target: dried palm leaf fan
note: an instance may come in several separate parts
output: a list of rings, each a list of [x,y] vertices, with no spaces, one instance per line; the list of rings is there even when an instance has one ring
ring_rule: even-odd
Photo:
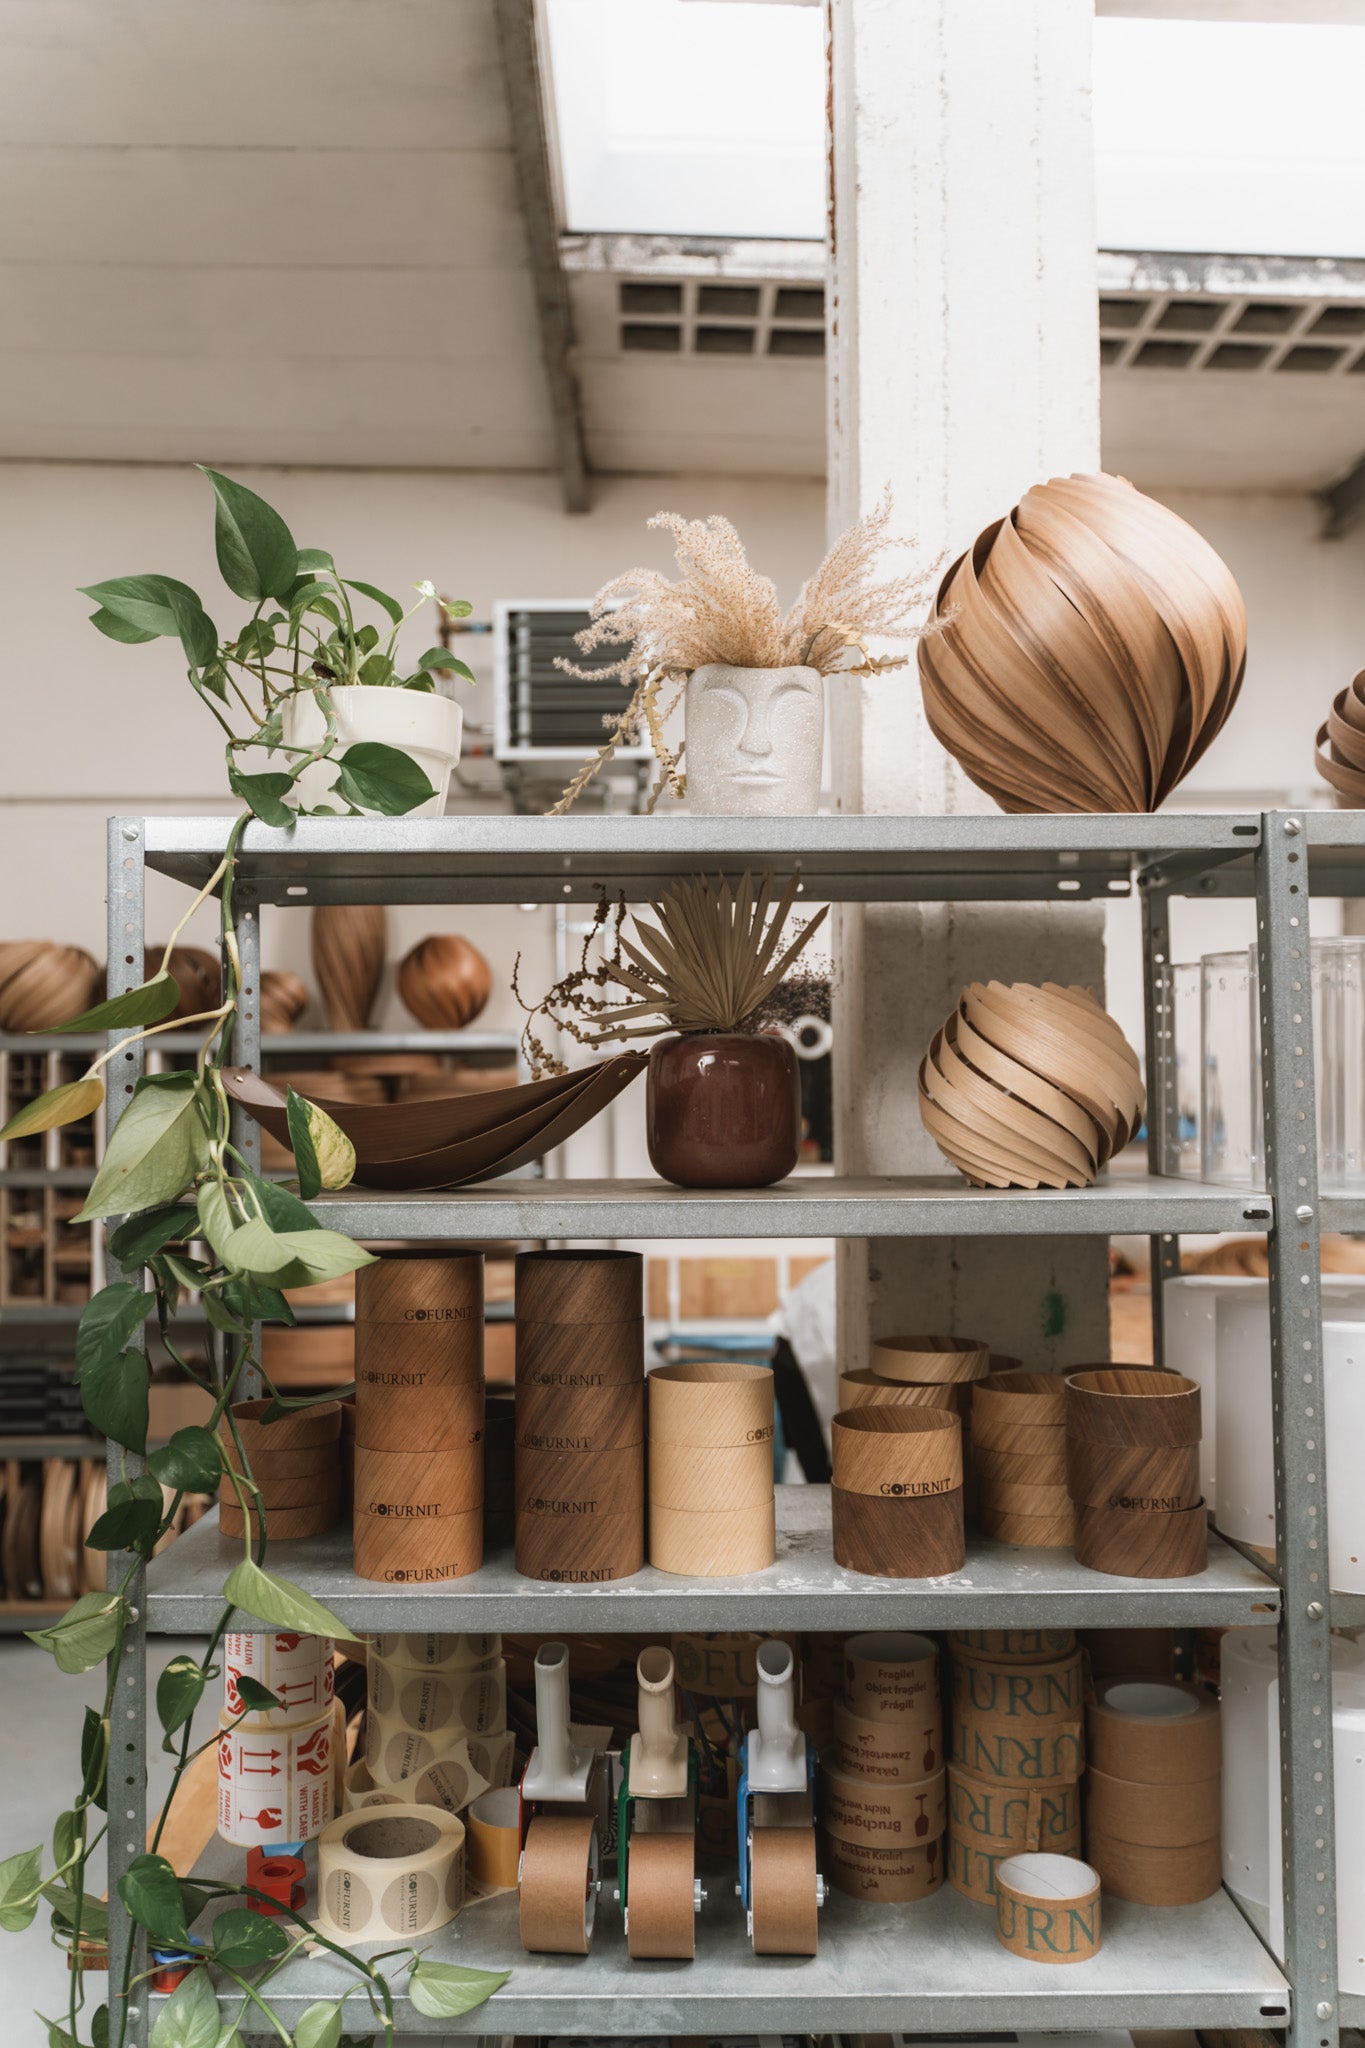
[[[918,659],[927,722],[968,776],[1009,812],[1141,812],[1155,810],[1211,744],[1235,703],[1245,668],[1246,616],[1238,586],[1218,554],[1184,521],[1119,478],[1102,474],[1053,480],[1032,488],[1008,516],[986,529],[947,573],[937,595],[931,632],[919,644]]]
[[[1334,700],[1328,719],[1316,734],[1316,766],[1319,774],[1332,787],[1334,807],[1345,809],[1365,808],[1365,669]]]
[[[488,961],[472,943],[458,934],[435,934],[418,943],[405,957],[397,973],[398,995],[419,1024],[428,1029],[463,1029],[483,1011],[491,992],[492,979]]]
[[[382,905],[321,905],[313,910],[311,935],[314,972],[330,1029],[337,1031],[362,1031],[368,1028],[386,957],[387,915]]]
[[[1078,1187],[1092,1184],[1102,1166],[1128,1143],[1141,1121],[1145,1102],[1138,1058],[1118,1026],[1086,988],[995,983],[970,985],[931,1043],[918,1073],[922,1123],[942,1152],[975,1185],[994,1187]]]

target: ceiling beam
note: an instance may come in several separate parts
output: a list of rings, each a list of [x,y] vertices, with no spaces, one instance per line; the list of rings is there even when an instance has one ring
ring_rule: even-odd
[[[1284,23],[1299,25],[1365,25],[1365,0],[1096,0],[1096,15],[1227,22]]]
[[[589,510],[590,498],[581,398],[573,357],[573,326],[567,279],[561,259],[534,0],[494,0],[516,162],[519,193],[525,223],[558,466],[566,511],[577,514]]]
[[[1348,473],[1318,495],[1326,513],[1321,537],[1327,541],[1345,538],[1365,521],[1365,456],[1362,456]]]

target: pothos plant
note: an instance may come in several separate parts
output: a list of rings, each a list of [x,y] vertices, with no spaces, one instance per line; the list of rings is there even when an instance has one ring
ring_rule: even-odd
[[[214,1493],[225,1476],[248,1515],[242,1559],[225,1575],[222,1609],[202,1657],[175,1656],[157,1683],[156,1706],[172,1780],[148,1847],[117,1881],[121,1906],[157,1949],[200,1954],[231,1994],[226,2012],[208,1972],[196,1967],[157,2014],[152,2048],[240,2048],[243,2024],[301,2048],[341,2048],[343,2002],[315,2003],[290,2031],[268,2005],[270,1978],[310,1941],[351,1963],[384,2042],[395,2040],[392,1979],[402,1970],[413,2007],[431,2017],[453,2017],[484,2001],[507,1975],[433,1964],[408,1947],[365,1961],[319,1934],[296,1912],[267,1917],[248,1909],[247,1885],[186,1882],[159,1851],[166,1823],[190,1762],[219,1735],[195,1742],[195,1712],[221,1670],[215,1659],[230,1621],[355,1640],[337,1616],[267,1565],[269,1524],[231,1406],[243,1373],[254,1367],[272,1395],[266,1421],[309,1402],[281,1397],[261,1368],[254,1327],[295,1322],[285,1293],[346,1274],[372,1259],[344,1235],[321,1226],[306,1202],[323,1190],[345,1187],[355,1168],[354,1149],[330,1117],[291,1090],[288,1109],[298,1191],[260,1177],[233,1144],[221,1068],[229,1060],[243,986],[233,919],[233,888],[244,828],[251,817],[287,827],[304,808],[295,784],[306,766],[336,759],[333,814],[366,809],[398,816],[433,794],[426,776],[405,754],[379,744],[340,748],[330,692],[340,682],[430,690],[435,672],[470,673],[442,648],[429,649],[405,675],[396,650],[404,609],[380,589],[342,577],[327,552],[298,549],[283,519],[253,491],[208,470],[215,495],[217,561],[228,590],[252,609],[231,638],[221,638],[193,589],[169,576],[139,575],[90,586],[96,628],[117,641],[179,640],[191,685],[226,732],[227,779],[246,807],[228,831],[224,857],[172,935],[157,973],[58,1028],[124,1034],[79,1077],[26,1105],[0,1132],[0,1140],[43,1132],[87,1117],[105,1100],[104,1070],[128,1047],[170,1028],[204,1027],[194,1067],[140,1079],[118,1117],[77,1223],[105,1222],[115,1278],[92,1298],[79,1321],[74,1365],[86,1417],[122,1454],[121,1471],[85,1544],[110,1556],[107,1590],[83,1594],[58,1622],[29,1636],[69,1675],[107,1664],[102,1706],[86,1710],[71,1799],[54,1824],[50,1865],[41,1845],[0,1862],[0,1928],[19,1932],[47,1909],[54,1943],[71,1961],[65,2013],[44,2021],[50,2048],[123,2048],[138,1997],[131,1956],[106,2001],[89,2010],[86,1973],[109,1939],[109,1908],[88,1887],[92,1856],[108,1833],[112,1726],[135,1576],[169,1528],[186,1493]],[[174,1018],[180,992],[167,964],[189,917],[217,890],[225,975],[219,1004],[186,1019]],[[142,1339],[152,1321],[168,1357],[212,1398],[212,1416],[148,1450],[149,1367]],[[282,707],[303,691],[319,702],[326,736],[310,749],[284,745]],[[212,1364],[199,1367],[183,1351],[176,1318],[187,1296],[196,1297],[211,1329]],[[263,1686],[241,1680],[245,1712],[280,1704]],[[353,595],[379,607],[388,629],[356,624]],[[211,1902],[220,1908],[196,1938],[191,1928]],[[283,765],[251,768],[253,749]]]

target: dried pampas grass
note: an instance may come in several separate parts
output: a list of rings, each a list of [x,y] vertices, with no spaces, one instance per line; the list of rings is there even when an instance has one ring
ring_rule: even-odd
[[[674,580],[653,569],[635,568],[603,585],[592,602],[592,623],[575,637],[583,653],[624,643],[627,650],[618,660],[589,670],[561,658],[557,667],[584,680],[614,674],[632,693],[623,713],[609,721],[607,742],[573,779],[548,815],[565,813],[622,742],[646,730],[661,771],[654,799],[666,788],[679,797],[685,793],[681,748],[669,750],[663,733],[690,672],[713,662],[760,669],[810,665],[822,675],[868,676],[908,664],[908,656],[873,656],[869,638],[917,639],[921,629],[907,624],[908,616],[931,597],[938,561],[919,572],[879,578],[877,567],[884,549],[911,545],[888,534],[893,507],[889,490],[874,509],[840,537],[784,615],[773,582],[750,567],[741,538],[731,522],[718,514],[697,522],[663,511],[646,523],[672,533],[680,575]]]

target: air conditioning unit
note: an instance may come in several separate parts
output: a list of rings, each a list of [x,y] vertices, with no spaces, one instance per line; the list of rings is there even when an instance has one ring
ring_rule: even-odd
[[[587,669],[608,664],[616,650],[606,646],[585,657],[575,644],[575,634],[590,622],[591,612],[587,600],[498,600],[492,609],[495,652],[494,755],[501,764],[526,772],[536,763],[576,763],[598,752],[608,734],[607,720],[619,716],[629,698],[618,678],[584,679],[565,674],[554,663],[562,656]],[[616,758],[623,762],[642,762],[651,759],[646,735],[619,745]]]

